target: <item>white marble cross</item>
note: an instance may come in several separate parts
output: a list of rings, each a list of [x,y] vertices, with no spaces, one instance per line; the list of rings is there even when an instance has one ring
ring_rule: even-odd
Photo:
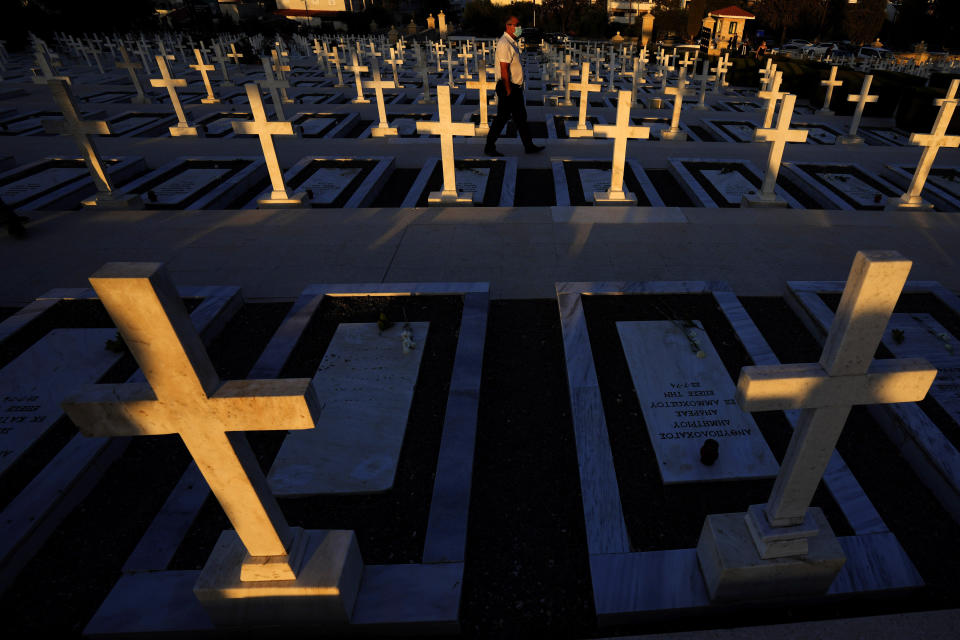
[[[761,129],[769,129],[772,125],[773,119],[778,102],[784,98],[787,94],[780,91],[782,80],[782,71],[776,71],[766,89],[757,93],[758,98],[765,100],[764,117]]]
[[[70,84],[70,78],[66,76],[54,76],[46,56],[44,49],[38,47],[35,51],[35,56],[39,69],[40,73],[33,78],[35,84],[47,84],[49,80],[55,79],[64,81]]]
[[[214,56],[210,59],[214,62],[219,64],[222,77],[221,86],[230,87],[234,86],[229,75],[226,63],[228,59],[226,55],[224,55],[223,50],[220,44],[215,42],[213,43],[214,51]]]
[[[572,129],[567,133],[571,138],[578,137],[593,137],[593,132],[586,126],[586,120],[588,101],[588,94],[592,91],[598,91],[602,88],[600,84],[592,84],[589,82],[590,78],[590,65],[587,61],[582,64],[579,83],[571,83],[571,88],[580,91],[578,123],[576,129]]]
[[[341,61],[339,55],[338,47],[335,45],[330,48],[329,59],[330,63],[334,65],[337,76],[337,82],[334,88],[341,88],[346,86],[343,79],[341,65]]]
[[[455,160],[453,150],[453,136],[460,136],[472,137],[476,134],[476,127],[470,122],[454,122],[451,115],[450,94],[450,86],[440,85],[437,87],[438,107],[438,121],[417,121],[416,126],[418,132],[439,135],[441,143],[441,160],[443,176],[443,191],[429,194],[428,201],[432,204],[473,204],[473,196],[460,196],[456,190],[455,167]]]
[[[285,104],[291,104],[295,101],[289,97],[286,90],[289,86],[289,80],[285,73],[292,70],[291,66],[285,63],[282,57],[290,55],[285,51],[279,51],[275,48],[271,53],[273,66],[276,72],[278,80],[287,81],[287,85],[278,86],[281,100]]]
[[[379,60],[375,57],[371,57],[371,72],[372,80],[363,80],[363,86],[368,89],[374,89],[379,117],[379,122],[377,126],[371,128],[371,137],[381,137],[398,135],[397,129],[390,127],[386,114],[384,100],[383,89],[396,89],[396,83],[392,81],[382,80],[380,73]]]
[[[730,67],[732,66],[729,60],[729,54],[725,53],[717,62],[717,75],[715,91],[718,93],[723,93],[723,87],[727,86],[726,78],[726,74]]]
[[[306,196],[305,192],[291,195],[287,191],[272,137],[277,136],[296,136],[291,123],[286,121],[268,121],[264,109],[258,84],[251,83],[244,85],[253,116],[253,121],[232,121],[232,128],[237,135],[258,135],[272,186],[272,192],[269,198],[258,203],[263,207],[274,206],[288,206],[301,204]]]
[[[447,67],[449,87],[453,89],[457,88],[454,79],[453,71],[457,63],[451,58],[452,52],[452,47],[446,50],[446,58],[443,64]]]
[[[766,60],[765,68],[759,70],[761,85],[766,84],[770,76],[773,63],[773,57],[767,57]]]
[[[595,125],[592,130],[594,137],[602,137],[614,140],[611,170],[611,183],[607,192],[597,192],[593,194],[594,204],[636,204],[637,200],[635,196],[623,190],[623,184],[627,143],[628,139],[649,139],[650,127],[640,126],[634,126],[630,124],[630,116],[631,104],[629,91],[621,90],[618,95],[618,102],[616,120],[615,125]]]
[[[848,101],[857,103],[852,119],[848,135],[839,137],[838,141],[843,144],[861,144],[863,140],[857,133],[863,114],[866,104],[877,102],[879,95],[869,95],[869,93],[873,78],[872,73],[864,76],[860,94],[848,94]]]
[[[287,120],[283,108],[283,103],[278,90],[290,86],[286,80],[281,80],[274,77],[271,62],[269,58],[263,56],[261,60],[264,71],[264,80],[259,82],[260,86],[269,90],[271,95],[271,99],[275,109],[275,114],[278,120]]]
[[[72,136],[80,149],[81,154],[94,182],[97,192],[95,199],[84,202],[84,206],[96,206],[116,208],[141,208],[142,204],[137,196],[127,199],[115,198],[113,185],[92,135],[110,135],[109,125],[104,120],[90,121],[82,120],[70,87],[67,83],[61,80],[54,79],[48,82],[55,101],[63,114],[63,120],[44,120],[43,125],[46,131],[50,133]]]
[[[705,103],[708,83],[711,77],[709,65],[709,60],[705,57],[701,62],[701,73],[694,76],[694,80],[699,80],[700,84],[698,103],[694,108],[696,110],[708,110],[709,108]]]
[[[771,64],[767,70],[767,73],[763,79],[760,84],[759,91],[765,91],[769,89],[775,76],[777,72],[777,64]]]
[[[146,96],[144,92],[138,76],[136,70],[143,68],[141,64],[130,61],[129,55],[125,47],[121,45],[119,49],[123,62],[116,63],[117,67],[128,71],[131,80],[137,93],[132,101],[137,104],[148,104],[152,101]]]
[[[462,60],[463,69],[459,77],[462,80],[472,80],[473,76],[470,71],[469,60],[473,58],[474,54],[469,51],[468,47],[465,47],[461,52],[457,54],[457,57]]]
[[[571,54],[566,54],[562,63],[560,63],[561,69],[560,77],[564,94],[564,96],[558,104],[562,106],[571,106],[572,102],[570,95],[571,88],[570,84],[571,74]]]
[[[607,92],[616,92],[617,88],[615,84],[616,61],[617,59],[616,52],[612,47],[609,52],[609,69],[607,87]]]
[[[818,532],[815,525],[811,528],[807,512],[852,406],[920,401],[925,397],[938,371],[923,359],[873,359],[912,264],[895,251],[860,251],[856,256],[818,363],[743,367],[738,383],[737,401],[745,411],[802,410],[768,502],[751,508],[746,515],[758,550],[763,559],[807,554],[807,537]],[[798,536],[791,540],[791,527]]]
[[[189,65],[189,68],[193,69],[201,73],[204,85],[207,95],[200,101],[204,104],[216,104],[221,101],[214,95],[212,85],[209,77],[208,72],[216,69],[215,65],[205,63],[201,49],[196,48],[193,50],[197,61],[196,64]]]
[[[796,94],[786,94],[779,115],[776,128],[757,129],[755,133],[755,141],[771,143],[765,175],[760,194],[754,198],[748,195],[743,196],[750,205],[764,203],[770,206],[786,206],[782,202],[777,200],[775,189],[785,146],[788,142],[806,142],[808,130],[791,130],[790,127],[796,99]]]
[[[66,413],[85,435],[99,437],[178,434],[248,551],[241,570],[242,581],[295,580],[300,569],[291,559],[296,531],[287,524],[243,432],[312,429],[321,409],[309,379],[280,379],[221,381],[167,272],[160,263],[117,263],[104,264],[89,280],[145,376],[147,383],[89,385],[61,403]]]
[[[486,68],[481,64],[478,68],[478,79],[475,81],[471,80],[466,83],[466,88],[471,89],[478,89],[478,95],[480,111],[479,124],[476,131],[476,135],[485,135],[489,132],[488,113],[488,92],[495,90],[497,84],[488,82],[487,77],[488,73],[495,78],[495,68]]]
[[[960,144],[960,136],[947,135],[947,131],[954,113],[960,101],[957,96],[960,85],[960,79],[953,79],[945,97],[934,102],[940,108],[930,134],[912,133],[910,137],[911,144],[925,147],[908,188],[899,198],[891,198],[887,205],[887,209],[928,209],[933,207],[922,200],[922,191],[936,157],[940,148],[957,148]]]
[[[324,57],[325,52],[324,47],[326,43],[321,44],[317,38],[314,37],[312,51],[316,57],[316,62],[323,72],[326,73],[326,61]]]
[[[679,129],[679,123],[683,100],[685,96],[691,94],[691,90],[686,87],[686,78],[687,70],[685,66],[680,69],[676,87],[667,87],[664,94],[674,96],[671,123],[669,130],[661,132],[660,136],[661,140],[684,141],[687,139],[686,133]]]
[[[362,89],[363,83],[361,76],[361,73],[368,71],[368,65],[360,65],[356,53],[352,53],[352,65],[345,67],[347,71],[354,72],[355,76],[357,91],[357,97],[352,100],[351,103],[364,104],[371,102],[368,99],[364,98]]]
[[[235,42],[230,44],[231,53],[227,54],[227,57],[231,59],[235,65],[240,65],[240,60],[244,57],[242,53],[237,52]]]
[[[159,55],[155,58],[162,78],[150,78],[151,87],[167,89],[170,100],[178,120],[177,126],[168,128],[172,137],[187,136],[198,136],[198,129],[188,123],[185,113],[176,90],[179,87],[187,87],[187,80],[182,78],[173,78],[170,73],[166,57]]]
[[[843,82],[836,79],[838,68],[838,66],[832,65],[829,78],[820,82],[820,85],[826,87],[826,92],[823,107],[817,111],[817,115],[833,115],[834,112],[830,109],[830,104],[832,99],[832,95],[835,87],[842,86]]]
[[[420,49],[418,45],[416,51],[418,62],[417,70],[421,72],[423,91],[421,98],[417,99],[419,104],[428,104],[433,102],[431,97],[430,90],[429,70],[427,66],[427,62],[426,57]]]
[[[390,57],[384,61],[392,67],[392,72],[396,88],[401,89],[404,87],[400,82],[398,74],[398,66],[402,66],[404,62],[403,56],[398,54],[398,48],[390,47]]]

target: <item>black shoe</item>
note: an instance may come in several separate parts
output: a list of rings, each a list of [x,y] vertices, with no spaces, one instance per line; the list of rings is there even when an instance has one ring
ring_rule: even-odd
[[[535,144],[525,148],[525,153],[530,154],[538,153],[544,150],[546,146],[535,145]]]
[[[504,154],[498,151],[492,147],[484,147],[484,154],[491,157],[503,157]]]

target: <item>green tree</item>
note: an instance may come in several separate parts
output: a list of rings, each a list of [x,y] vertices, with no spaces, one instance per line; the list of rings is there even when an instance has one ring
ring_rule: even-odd
[[[887,0],[860,0],[855,4],[849,5],[845,12],[843,21],[844,31],[848,39],[853,43],[861,45],[867,44],[872,41],[878,36],[886,18],[886,10]]]
[[[654,26],[656,30],[657,39],[662,39],[673,36],[682,35],[686,32],[688,20],[687,11],[681,8],[681,0],[661,0],[653,12],[655,19]]]
[[[805,8],[806,2],[799,0],[760,0],[756,5],[756,12],[760,20],[772,29],[780,29],[779,41],[781,44],[785,41],[787,29],[797,24]]]
[[[698,35],[702,27],[703,19],[706,14],[706,0],[690,0],[687,5],[687,22],[686,31],[687,41],[691,40]]]

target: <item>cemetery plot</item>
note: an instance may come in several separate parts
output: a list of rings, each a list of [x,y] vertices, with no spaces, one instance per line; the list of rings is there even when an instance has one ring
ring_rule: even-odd
[[[393,113],[387,112],[386,116],[390,127],[396,128],[399,137],[408,138],[428,138],[432,135],[428,133],[417,133],[416,122],[428,122],[436,115],[431,113]],[[371,130],[379,125],[379,120],[369,122],[371,123],[356,137],[361,138],[371,138]]]
[[[837,140],[845,134],[827,125],[819,123],[794,122],[792,127],[796,129],[806,129],[808,132],[807,143],[829,145],[837,144]]]
[[[564,139],[568,139],[570,129],[575,129],[578,123],[578,115],[554,114],[552,118],[548,118],[546,122],[548,138]],[[585,120],[590,128],[597,124],[608,124],[607,120],[602,116],[594,116],[588,115]]]
[[[308,157],[301,160],[284,175],[284,182],[291,191],[307,191],[307,197],[304,203],[314,208],[354,208],[368,206],[378,195],[393,169],[394,161],[392,157],[343,158],[333,157]],[[247,208],[256,208],[256,202],[268,192],[264,192],[253,199]]]
[[[868,144],[877,145],[910,146],[909,140],[910,134],[900,129],[893,127],[889,127],[861,125],[858,130],[860,133],[867,134],[865,138]]]
[[[547,122],[534,120],[528,120],[528,124],[532,138],[549,138]],[[515,122],[511,119],[504,128],[499,138],[517,138],[518,134]],[[480,117],[478,113],[473,113],[463,119],[464,122],[470,122],[479,125],[480,121]],[[492,124],[496,113],[488,112],[488,125]]]
[[[742,366],[779,364],[775,356],[728,285],[717,282],[642,282],[634,283],[557,283],[557,291],[574,427],[595,610],[601,627],[655,611],[702,609],[711,606],[694,548],[706,514],[742,512],[746,505],[766,502],[771,482],[749,477],[759,455],[776,473],[776,458],[782,457],[799,418],[794,411],[753,413],[753,424],[741,422],[740,408],[726,402]],[[846,564],[825,597],[921,586],[923,580],[838,453],[834,453],[812,503],[822,508],[846,556]],[[724,454],[735,478],[721,481]],[[675,472],[689,484],[665,484]],[[716,442],[715,459],[704,445],[709,438]],[[719,418],[721,405],[735,412],[728,418]],[[685,406],[716,398],[718,405]],[[690,434],[668,439],[659,435]],[[716,416],[696,413],[717,410]]]
[[[203,136],[213,138],[223,138],[236,137],[232,127],[233,122],[239,120],[252,120],[252,115],[247,112],[217,112],[205,116],[197,121],[197,126],[202,128]]]
[[[938,369],[938,374],[926,399],[919,403],[904,403],[870,407],[871,413],[917,474],[956,521],[960,521],[960,414],[960,299],[937,282],[908,281],[884,335],[882,347],[896,358],[925,357]],[[830,325],[843,283],[833,282],[788,282],[788,301],[815,338],[820,342]]]
[[[650,139],[660,140],[663,132],[670,129],[671,123],[671,118],[667,117],[631,117],[632,125],[641,126],[645,126],[650,128]],[[685,132],[690,140],[696,141],[700,141],[700,137],[685,124],[681,121],[678,126],[681,131]]]
[[[175,116],[166,113],[129,111],[107,119],[112,136],[133,137],[146,137],[163,135],[168,132],[168,128],[176,122]]]
[[[403,93],[399,93],[388,98],[390,99],[385,99],[385,103],[388,104],[400,105],[411,104],[415,101],[415,96]]]
[[[750,121],[734,120],[715,120],[705,119],[701,122],[705,126],[723,141],[745,143],[754,141],[754,133],[759,125]]]
[[[135,381],[144,380],[129,355],[124,355],[111,321],[91,289],[62,289],[52,291],[0,323],[0,402],[2,409],[0,472],[4,488],[0,496],[0,591],[6,588],[68,513],[87,495],[110,464],[125,451],[127,439],[91,438],[80,435],[61,411],[60,402],[84,383]],[[187,287],[178,290],[191,314],[192,320],[204,341],[209,343],[242,304],[237,287]]]
[[[298,101],[303,104],[342,104],[347,102],[347,98],[341,93],[337,92],[338,93],[306,93],[298,95]]]
[[[266,174],[263,158],[212,157],[181,157],[118,190],[118,194],[130,196],[135,195],[141,196],[145,209],[192,209],[227,208],[236,200],[250,190],[252,184]]]
[[[940,211],[960,211],[960,167],[954,166],[939,166],[935,165],[931,168],[923,190],[923,197],[936,205]],[[891,182],[905,189],[909,187],[916,169],[916,165],[887,165],[888,172],[887,176]]]
[[[872,175],[859,165],[843,163],[807,163],[783,162],[784,173],[796,178],[802,184],[806,185],[834,208],[845,210],[882,210],[888,197],[898,197],[902,192],[882,178]]]
[[[73,209],[79,207],[81,199],[93,193],[95,188],[84,160],[79,158],[48,158],[15,169],[0,175],[0,197],[7,205],[20,210],[55,209]],[[114,184],[121,185],[143,172],[147,168],[142,158],[132,157],[108,158],[103,160],[109,175]]]
[[[497,159],[455,159],[455,177],[457,190],[460,195],[472,195],[474,206],[513,206],[518,163],[516,158]],[[443,181],[440,159],[436,157],[426,158],[424,166],[418,175],[403,202],[402,207],[416,207],[427,206],[429,193],[441,190]]]
[[[713,104],[713,109],[721,111],[731,111],[751,113],[757,112],[762,106],[756,102],[745,100],[722,100]]]
[[[573,159],[554,161],[552,165],[558,206],[578,206],[593,205],[593,193],[608,191],[610,186],[611,176],[611,162],[589,159]],[[624,167],[624,190],[629,191],[637,197],[637,206],[664,206],[661,197],[638,161],[634,160],[627,160]]]
[[[397,465],[396,482],[392,490],[374,495],[337,495],[326,493],[279,500],[281,508],[292,525],[318,529],[355,529],[365,567],[350,622],[352,628],[373,629],[375,625],[399,625],[411,630],[456,631],[463,572],[480,375],[488,302],[488,286],[445,283],[409,285],[317,285],[304,290],[246,377],[262,379],[317,376],[317,384],[341,384],[361,394],[360,385],[390,374],[379,363],[363,358],[362,352],[394,350],[389,359],[403,369],[399,355],[421,359]],[[226,522],[223,513],[199,477],[195,464],[190,466],[124,566],[124,573],[86,629],[89,634],[170,631],[211,631],[211,622],[191,591]],[[248,433],[251,448],[264,465],[284,466],[286,432]],[[361,465],[351,470],[355,480],[383,461],[367,449],[369,438],[341,450]],[[357,342],[343,336],[375,326],[381,314],[395,323]],[[413,351],[404,355],[402,337],[408,322],[425,328],[413,330]],[[319,441],[296,446],[314,448],[310,464],[330,454]],[[359,424],[346,415],[348,429],[375,434],[380,426]],[[149,613],[159,607],[178,612],[160,621]],[[317,434],[333,443],[338,433]]]
[[[736,161],[719,159],[669,158],[670,171],[687,194],[697,206],[726,208],[739,207],[744,194],[758,194],[762,183],[761,174],[750,161]],[[781,178],[776,185],[776,195],[794,208],[804,208],[798,198],[797,188]]]
[[[86,96],[80,97],[81,102],[98,103],[127,103],[136,97],[136,93],[125,91],[102,91]]]
[[[63,114],[58,111],[33,111],[0,121],[0,136],[35,135],[51,135],[45,131],[42,121],[49,119],[63,119]],[[102,111],[97,112],[81,112],[83,119],[99,119],[105,117]]]
[[[308,138],[335,137],[341,136],[351,130],[360,119],[357,113],[313,113],[301,112],[294,115],[291,121],[296,129],[298,126],[302,137]]]

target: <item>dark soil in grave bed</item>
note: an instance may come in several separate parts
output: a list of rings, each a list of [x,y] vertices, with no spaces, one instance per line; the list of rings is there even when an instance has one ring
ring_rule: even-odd
[[[658,466],[616,327],[618,321],[688,319],[701,321],[734,383],[742,367],[753,363],[711,295],[670,295],[583,296],[584,310],[600,388],[624,515],[633,550],[644,551],[692,548],[696,546],[705,517],[711,514],[744,511],[747,505],[766,503],[773,485],[773,479],[761,479],[663,486]],[[782,412],[752,413],[774,456],[781,461],[793,431]],[[839,508],[821,483],[811,504],[822,508],[837,535],[849,535],[851,530]]]
[[[514,206],[520,207],[527,206],[556,206],[556,192],[552,169],[518,169],[514,202]]]
[[[700,125],[689,125],[689,129],[695,134],[703,141],[708,142],[713,142],[718,140],[714,134],[704,127]]]
[[[567,183],[569,201],[572,206],[593,206],[593,194],[587,192],[582,183],[580,173],[580,169],[591,169],[611,171],[612,162],[606,161],[573,160],[569,161],[563,161],[562,166]],[[627,163],[624,167],[622,190],[631,192],[637,199],[637,206],[647,207],[651,206],[648,196],[641,185],[631,166]],[[606,184],[609,188],[610,179],[606,179]]]
[[[121,457],[112,464],[91,492],[63,521],[6,592],[0,604],[0,615],[11,628],[22,630],[40,629],[61,634],[78,634],[120,577],[121,568],[188,465],[190,458],[178,435],[134,437]],[[243,379],[289,309],[291,303],[244,304],[209,347],[208,353],[222,379]],[[70,312],[62,311],[66,320],[91,324],[102,320],[103,308],[94,300],[83,313],[75,308]],[[130,358],[130,372],[112,382],[124,381],[136,367]],[[55,305],[74,307],[75,301]],[[65,419],[72,434],[77,429]]]
[[[960,537],[960,527],[940,505],[936,498],[916,476],[909,464],[864,407],[853,407],[836,448],[890,529],[894,533],[925,581],[926,586],[897,599],[896,611],[923,610],[960,606],[960,585],[956,578],[956,570],[960,563],[960,554],[956,542]],[[767,340],[779,360],[784,363],[817,362],[823,349],[782,298],[741,298],[742,303]],[[896,308],[896,312],[921,311],[931,313],[934,306],[916,308],[934,296],[905,294]],[[840,295],[822,296],[837,303]],[[864,613],[886,613],[890,611],[865,611]],[[842,615],[855,615],[852,611]]]
[[[894,309],[894,313],[924,313],[931,316],[956,338],[960,339],[960,318],[955,314],[934,295],[930,293],[905,293],[900,296]],[[944,435],[956,449],[960,451],[960,426],[929,393],[926,398],[918,404],[941,430]],[[820,297],[834,313],[840,301],[840,294],[821,294]],[[876,358],[890,358],[894,355],[881,344],[876,353]]]
[[[493,301],[490,306],[482,376],[461,613],[463,635],[467,637],[571,637],[590,632],[595,622],[574,436],[556,302],[552,300],[525,300],[521,301]]]
[[[694,204],[668,169],[644,169],[648,177],[655,187],[661,198],[665,206],[688,207],[694,206]]]
[[[429,321],[431,325],[426,340],[419,340],[418,348],[424,349],[393,488],[386,492],[368,495],[324,496],[279,499],[279,503],[290,525],[313,529],[348,529],[356,531],[362,556],[366,564],[388,564],[417,562],[421,560],[437,457],[462,310],[462,298],[458,296],[372,297],[326,297],[304,332],[291,358],[281,371],[281,377],[313,378],[338,325],[342,322],[376,322],[381,312],[395,322]],[[172,570],[202,568],[221,532],[231,527],[218,502],[211,495],[169,565]],[[248,432],[247,437],[265,473],[269,470],[286,434],[279,432]]]
[[[390,175],[380,192],[370,206],[375,207],[401,207],[403,202],[416,178],[422,169],[395,168]]]
[[[19,311],[19,308],[15,307],[0,307],[0,322],[1,322],[12,315]]]
[[[373,120],[366,120],[360,119],[354,123],[354,125],[342,131],[340,137],[347,138],[357,138],[373,124]]]

